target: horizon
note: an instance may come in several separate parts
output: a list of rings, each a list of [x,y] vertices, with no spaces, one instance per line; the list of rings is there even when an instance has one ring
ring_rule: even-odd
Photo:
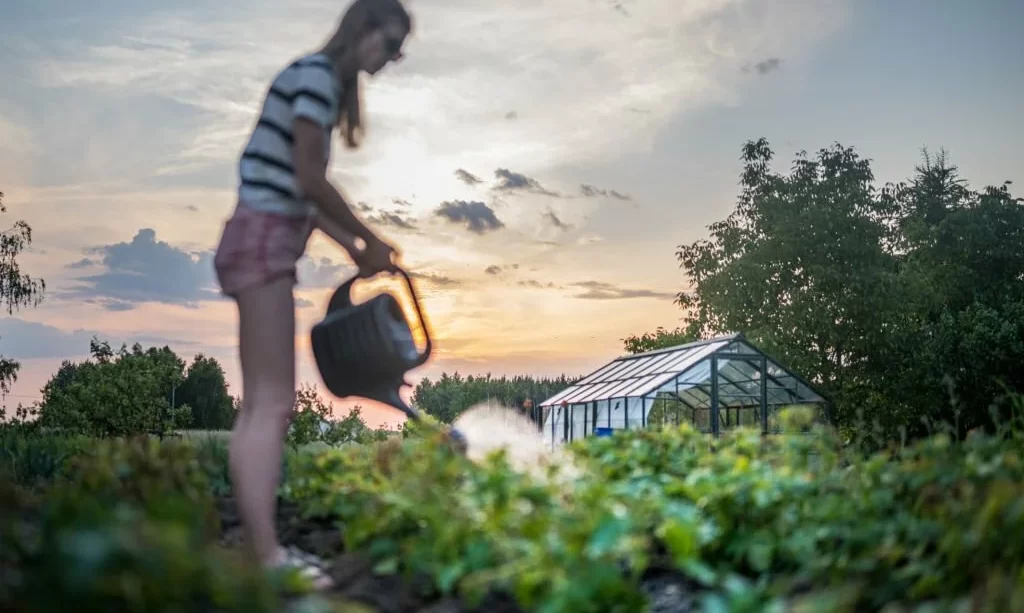
[[[624,353],[623,338],[679,325],[683,314],[672,300],[687,284],[674,255],[677,246],[699,240],[734,208],[743,142],[766,137],[775,152],[774,169],[784,172],[796,154],[841,143],[871,161],[877,185],[909,179],[924,149],[945,151],[971,189],[1024,181],[1023,124],[1018,108],[1024,89],[1024,45],[1013,26],[1024,21],[1024,5],[1007,0],[971,4],[867,1],[700,0],[694,3],[566,0],[554,6],[533,0],[484,7],[467,1],[410,0],[415,26],[402,61],[363,83],[367,132],[362,149],[351,153],[335,138],[330,177],[372,226],[397,245],[416,282],[436,342],[435,355],[411,380],[448,374],[551,377],[584,375]],[[112,344],[171,346],[188,364],[197,353],[218,358],[233,396],[239,394],[234,305],[218,296],[210,253],[234,204],[235,164],[270,78],[291,59],[320,45],[340,15],[342,4],[316,0],[287,5],[185,2],[172,9],[113,0],[67,9],[52,0],[14,0],[0,26],[0,76],[10,85],[0,96],[0,184],[8,225],[23,219],[33,228],[33,245],[17,259],[21,270],[48,283],[43,302],[0,320],[0,355],[22,363],[5,405],[31,404],[63,360],[85,360],[93,334]],[[370,426],[403,422],[402,416],[364,401],[342,402],[326,393],[313,364],[307,336],[332,292],[352,270],[343,251],[315,235],[299,268],[297,338],[299,383],[311,383],[340,410],[357,403]],[[384,287],[408,303],[400,282],[357,283],[359,300]]]

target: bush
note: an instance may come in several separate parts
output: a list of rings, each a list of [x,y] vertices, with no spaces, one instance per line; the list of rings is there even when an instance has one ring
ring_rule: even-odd
[[[63,473],[68,460],[89,445],[90,439],[79,436],[51,435],[30,423],[28,424],[10,424],[0,427],[0,476],[21,487],[34,488],[46,486]]]
[[[219,529],[218,518],[206,471],[201,463],[193,445],[186,441],[176,440],[160,441],[154,438],[141,436],[125,440],[98,440],[92,448],[76,456],[71,460],[65,482],[53,490],[52,500],[57,509],[65,505],[74,515],[103,514],[109,508],[124,507],[138,508],[149,518],[184,522],[205,542],[214,539]]]
[[[87,612],[281,612],[283,594],[304,590],[306,586],[293,575],[267,575],[242,558],[217,545],[218,525],[205,468],[199,461],[197,449],[188,442],[139,437],[128,440],[103,440],[69,460],[67,470],[45,494],[31,498],[9,481],[0,481],[0,496],[12,502],[0,508],[0,610],[39,611],[73,610]]]
[[[184,379],[184,363],[167,348],[143,350],[138,344],[130,351],[124,346],[115,354],[107,344],[93,340],[91,349],[94,359],[76,364],[65,362],[43,389],[43,399],[39,408],[40,426],[67,433],[107,438],[148,434],[162,436],[188,425],[191,421],[191,408],[187,405],[171,405],[172,392]]]
[[[557,465],[545,475],[516,473],[500,452],[477,464],[451,452],[435,423],[422,423],[380,445],[353,445],[318,453],[288,453],[284,497],[297,505],[304,517],[343,524],[344,549],[370,557],[376,572],[428,580],[436,594],[462,596],[471,605],[496,594],[515,601],[525,610],[547,613],[645,610],[642,582],[651,573],[675,573],[705,611],[923,611],[1013,611],[1024,606],[1024,543],[1013,537],[1024,532],[1024,432],[1010,427],[996,435],[976,433],[961,443],[944,433],[905,446],[874,453],[841,445],[835,433],[816,426],[810,433],[763,436],[753,431],[729,431],[717,439],[684,426],[662,430],[633,430],[574,442],[566,449],[575,469],[568,480]],[[214,447],[192,442],[139,438],[101,443],[67,462],[67,472],[37,501],[0,481],[0,497],[17,501],[0,509],[0,610],[46,610],[65,605],[87,610],[271,610],[276,592],[289,584],[282,577],[270,586],[214,547],[211,505]],[[798,427],[806,417],[794,412],[783,420]]]
[[[574,442],[569,448],[584,474],[573,481],[541,480],[512,471],[500,453],[481,466],[447,452],[438,435],[425,435],[390,444],[386,455],[371,447],[353,447],[304,458],[292,472],[290,495],[308,513],[336,518],[346,525],[346,546],[372,555],[378,571],[429,577],[439,591],[475,599],[494,591],[511,595],[530,611],[642,611],[640,580],[648,571],[665,570],[682,574],[701,593],[704,610],[781,611],[800,605],[802,611],[878,610],[886,606],[928,603],[959,607],[975,598],[982,610],[1002,610],[994,605],[1024,600],[1024,543],[1007,537],[1024,533],[1024,460],[1017,436],[976,436],[959,445],[947,435],[938,435],[902,449],[871,455],[842,448],[833,434],[818,427],[809,434],[764,436],[752,431],[732,431],[715,440],[686,426],[662,431],[636,430]]]
[[[197,545],[186,524],[167,518],[159,519],[144,517],[136,507],[118,506],[103,515],[67,514],[47,517],[40,527],[38,538],[30,544],[18,543],[21,554],[16,572],[7,573],[3,593],[6,610],[107,612],[124,611],[241,611],[263,612],[280,611],[280,605],[272,586],[241,563],[208,545]]]
[[[368,427],[361,417],[361,408],[355,407],[341,420],[334,420],[333,405],[324,402],[313,386],[305,385],[297,391],[294,412],[287,436],[287,443],[294,449],[315,443],[322,443],[329,447],[337,447],[348,444],[364,444],[383,441],[399,432],[383,428],[373,429]]]

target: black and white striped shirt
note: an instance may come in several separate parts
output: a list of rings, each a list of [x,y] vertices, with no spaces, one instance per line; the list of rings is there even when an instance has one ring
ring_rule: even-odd
[[[239,161],[239,197],[248,206],[261,210],[294,215],[309,215],[316,209],[314,203],[304,196],[296,180],[292,158],[293,121],[299,117],[309,118],[322,127],[325,137],[324,159],[329,161],[331,152],[331,133],[337,121],[341,97],[341,90],[328,57],[318,53],[299,58],[276,75],[266,95],[257,123]]]

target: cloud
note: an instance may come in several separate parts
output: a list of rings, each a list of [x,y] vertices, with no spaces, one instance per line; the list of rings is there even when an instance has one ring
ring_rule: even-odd
[[[322,257],[314,259],[306,255],[297,262],[297,274],[299,281],[299,286],[306,289],[321,289],[334,288],[356,273],[357,269],[353,264],[347,262],[337,263],[327,257]]]
[[[214,250],[189,251],[157,239],[156,232],[149,227],[138,230],[131,242],[122,242],[86,249],[90,256],[66,265],[71,270],[99,269],[93,274],[77,277],[71,289],[56,294],[58,298],[96,303],[111,311],[129,311],[141,304],[154,302],[196,308],[204,302],[224,299],[217,282],[213,266]],[[300,287],[313,289],[333,287],[355,271],[355,267],[347,263],[336,263],[325,257],[314,260],[305,254],[297,263],[297,274]]]
[[[528,287],[542,289],[549,289],[558,287],[552,282],[544,283],[534,279],[519,280],[516,284],[522,287]]]
[[[557,197],[559,194],[546,189],[540,185],[538,181],[521,173],[514,172],[506,168],[498,168],[493,172],[498,181],[492,189],[496,191],[505,192],[525,192]]]
[[[460,168],[455,171],[455,176],[461,181],[467,185],[472,186],[482,183],[483,180],[462,168]]]
[[[572,226],[564,223],[553,211],[549,209],[544,214],[545,219],[553,226],[561,230],[565,231],[571,229]]]
[[[68,268],[78,270],[90,267],[101,268],[98,273],[77,278],[78,284],[68,291],[65,296],[103,304],[107,309],[116,311],[129,310],[142,303],[151,302],[196,307],[199,302],[221,299],[213,269],[213,250],[189,252],[158,240],[153,228],[141,228],[130,241],[90,248],[85,251],[92,256],[69,264]]]
[[[742,67],[743,72],[749,72],[753,71],[762,76],[777,70],[781,67],[782,62],[781,58],[775,57],[771,57],[753,64],[747,64]]]
[[[84,329],[66,330],[42,323],[29,321],[14,317],[0,318],[0,354],[7,358],[18,360],[41,359],[56,359],[89,354],[90,339],[95,336],[102,340],[107,340],[116,350],[123,342],[129,346],[137,342],[144,346],[163,345],[194,347],[198,344],[193,342],[144,334],[125,336]]]
[[[491,265],[486,268],[485,273],[489,275],[498,275],[502,272],[506,270],[517,270],[520,268],[520,264],[511,264],[509,265]]]
[[[408,216],[404,216],[397,211],[393,212],[382,212],[367,216],[368,221],[379,225],[392,227],[403,230],[413,231],[417,229],[414,219]]]
[[[482,235],[490,231],[496,231],[506,226],[497,216],[493,209],[481,201],[458,201],[445,201],[435,210],[435,215],[441,217],[454,224],[464,225],[471,232]]]
[[[462,282],[445,275],[434,273],[410,272],[410,277],[418,279],[434,287],[453,287],[460,286]]]
[[[596,281],[584,281],[571,283],[567,285],[560,285],[553,282],[545,282],[535,279],[524,279],[516,282],[517,286],[538,289],[554,289],[563,290],[578,288],[586,291],[577,291],[572,298],[588,300],[609,300],[647,298],[668,299],[676,299],[676,293],[660,292],[652,290],[623,288],[617,287],[609,283]]]
[[[90,258],[82,258],[82,259],[67,265],[67,268],[72,269],[80,269],[87,268],[98,265],[97,261]]]
[[[361,150],[333,161],[334,169],[367,179],[368,189],[414,189],[433,201],[443,198],[443,181],[423,188],[424,178],[469,159],[485,167],[510,166],[528,174],[568,164],[600,163],[650,149],[651,142],[682,115],[723,104],[733,104],[742,92],[739,70],[748,57],[798,57],[832,36],[846,22],[850,0],[699,0],[682,4],[677,0],[649,0],[639,4],[614,0],[596,10],[592,0],[566,0],[556,3],[532,0],[492,5],[474,0],[454,0],[442,3],[419,3],[415,9],[422,27],[410,41],[406,59],[378,76],[366,90],[366,103],[373,116],[372,136]],[[303,48],[294,41],[328,35],[342,8],[335,2],[308,0],[297,13],[282,5],[250,6],[238,0],[226,0],[216,5],[178,2],[172,9],[141,2],[118,18],[117,27],[76,31],[74,24],[96,18],[84,12],[62,22],[59,42],[42,49],[29,34],[17,38],[34,49],[18,63],[29,82],[75,89],[75,96],[97,94],[95,120],[110,118],[107,109],[125,99],[119,110],[145,109],[145,114],[117,113],[104,128],[119,135],[137,133],[139,126],[151,126],[153,104],[177,104],[190,118],[167,122],[164,138],[157,144],[137,143],[134,151],[144,157],[134,170],[164,165],[169,167],[220,164],[227,173],[250,128],[269,79]],[[75,107],[64,100],[33,117],[32,125],[47,126]],[[276,24],[254,46],[249,33],[267,22]],[[119,167],[104,156],[82,171]],[[71,130],[46,127],[51,144]],[[91,140],[72,147],[76,155],[95,144]],[[59,8],[57,0],[39,0],[40,7]],[[519,116],[514,122],[504,119],[510,108]],[[394,173],[396,162],[411,172]],[[644,116],[627,111],[644,108]],[[502,23],[497,34],[489,25]]]
[[[652,290],[619,288],[607,283],[595,281],[585,281],[570,284],[574,287],[578,287],[587,290],[574,296],[579,299],[600,300],[643,298],[674,299],[677,294],[668,292],[660,292]]]
[[[589,197],[612,197],[621,200],[628,201],[633,199],[629,196],[621,193],[615,190],[609,190],[595,187],[595,186],[587,184],[581,184],[580,188],[582,196]]]
[[[395,197],[392,199],[392,203],[399,206],[406,207],[411,207],[412,203],[405,199]]]

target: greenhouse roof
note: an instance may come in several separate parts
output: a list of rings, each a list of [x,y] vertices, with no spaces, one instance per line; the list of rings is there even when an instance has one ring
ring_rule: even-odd
[[[711,404],[713,381],[719,406],[734,406],[747,404],[760,392],[762,360],[767,372],[766,393],[769,404],[826,403],[825,399],[807,382],[766,355],[747,341],[742,334],[734,334],[643,353],[619,357],[562,391],[541,403],[541,407],[586,403],[627,398],[653,398],[665,393],[675,395],[692,407],[707,407]],[[712,359],[718,364],[718,377],[712,377]]]

